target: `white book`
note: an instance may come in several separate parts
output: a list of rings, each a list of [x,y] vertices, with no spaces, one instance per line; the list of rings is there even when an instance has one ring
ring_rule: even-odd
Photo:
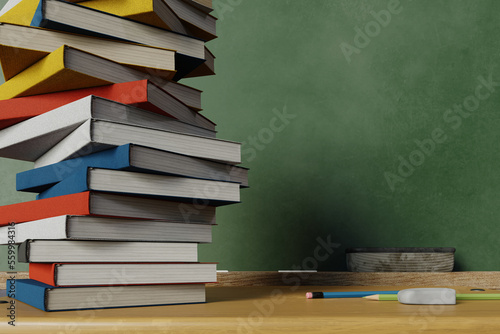
[[[9,226],[0,226],[0,244],[17,243],[21,243],[29,239],[106,240],[135,241],[182,242],[210,243],[212,239],[211,230],[212,225],[204,224],[175,223],[163,220],[147,220],[120,218],[114,218],[90,216],[76,216],[64,215],[17,224],[13,228]]]
[[[169,117],[95,96],[89,96],[6,128],[0,131],[0,156],[2,157],[27,161],[35,161],[82,124],[91,119],[113,121],[130,125],[143,126],[153,129],[166,130],[191,134],[215,137],[215,132],[179,121]]]
[[[241,144],[229,141],[159,130],[107,121],[90,119],[84,123],[43,155],[35,160],[35,168],[86,155],[109,148],[130,143],[187,155],[195,157],[235,164],[241,163]]]

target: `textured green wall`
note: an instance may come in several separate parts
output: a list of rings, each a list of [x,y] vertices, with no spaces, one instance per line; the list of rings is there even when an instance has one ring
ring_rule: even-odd
[[[251,170],[251,188],[242,192],[242,204],[218,208],[218,226],[214,228],[214,244],[200,246],[202,261],[219,261],[219,269],[240,270],[313,269],[344,270],[344,248],[349,247],[456,246],[457,270],[500,270],[498,239],[500,232],[500,119],[499,112],[500,86],[498,20],[500,2],[493,0],[446,1],[260,0],[215,0],[219,38],[208,45],[217,57],[215,77],[191,79],[183,82],[204,90],[204,114],[219,124],[219,137],[243,142],[243,161]],[[1,160],[1,205],[31,198],[15,194],[14,173],[31,165]]]

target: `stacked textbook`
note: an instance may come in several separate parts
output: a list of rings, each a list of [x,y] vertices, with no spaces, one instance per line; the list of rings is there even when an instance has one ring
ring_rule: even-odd
[[[13,298],[46,311],[197,303],[205,301],[205,283],[216,282],[216,264],[198,262],[198,243],[211,243],[216,207],[240,202],[239,190],[248,186],[247,169],[237,166],[241,160],[240,143],[216,139],[215,124],[201,114],[201,91],[177,82],[183,78],[214,74],[214,57],[204,44],[215,37],[215,20],[209,0],[109,0],[68,1],[56,0],[13,0],[6,5],[10,8],[0,18],[0,60],[6,82],[0,86],[0,157],[34,162],[34,169],[19,173],[16,180],[17,191],[37,193],[36,200],[0,207],[0,244],[18,244],[18,260],[29,264],[29,280],[16,280]]]

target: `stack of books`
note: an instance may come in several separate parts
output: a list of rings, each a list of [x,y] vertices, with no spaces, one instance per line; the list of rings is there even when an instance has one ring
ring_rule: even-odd
[[[10,10],[0,17],[0,60],[6,82],[0,86],[0,157],[34,162],[34,169],[19,173],[16,180],[17,191],[38,193],[36,200],[0,207],[0,243],[19,244],[18,260],[29,264],[30,280],[16,280],[14,298],[46,311],[195,303],[205,302],[205,283],[216,282],[216,263],[198,263],[198,244],[211,242],[217,206],[238,203],[240,189],[248,186],[248,169],[237,166],[241,161],[240,143],[216,139],[215,124],[201,114],[201,91],[176,82],[183,78],[214,74],[214,57],[204,44],[215,37],[215,23],[210,0],[21,0],[14,0]]]

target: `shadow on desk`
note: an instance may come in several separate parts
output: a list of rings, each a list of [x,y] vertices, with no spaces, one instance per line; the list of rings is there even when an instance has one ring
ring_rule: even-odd
[[[238,301],[251,300],[269,298],[278,297],[286,293],[292,292],[297,288],[285,286],[276,286],[276,287],[265,289],[260,289],[257,287],[249,287],[246,289],[242,289],[239,287],[224,287],[224,289],[215,289],[207,288],[206,297],[208,303],[213,302]]]

